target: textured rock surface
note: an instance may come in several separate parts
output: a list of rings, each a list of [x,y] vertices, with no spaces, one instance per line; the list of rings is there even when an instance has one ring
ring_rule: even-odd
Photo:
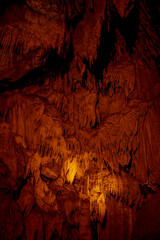
[[[0,239],[47,239],[118,240],[160,239],[159,229],[160,215],[159,197],[160,177],[160,92],[159,59],[160,48],[158,35],[159,31],[158,21],[159,5],[155,0],[152,7],[148,1],[111,0],[101,1],[82,0],[54,1],[29,0],[21,2],[17,1],[7,4],[1,1],[0,32],[0,85],[1,89],[0,104]]]

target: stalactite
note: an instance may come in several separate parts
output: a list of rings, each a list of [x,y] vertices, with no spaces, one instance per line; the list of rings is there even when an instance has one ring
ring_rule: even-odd
[[[0,124],[0,239],[16,239],[60,239],[64,240],[71,239],[102,240],[106,239],[121,240],[159,239],[159,188],[160,184],[159,157],[159,108],[160,85],[159,80],[159,29],[155,20],[158,9],[156,1],[151,4],[146,0],[141,1],[123,0],[110,0],[102,1],[94,0],[56,1],[28,0],[24,2],[14,1],[5,3],[0,14]]]

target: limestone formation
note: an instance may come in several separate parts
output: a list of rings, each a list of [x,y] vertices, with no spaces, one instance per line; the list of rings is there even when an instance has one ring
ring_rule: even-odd
[[[160,7],[158,1],[154,0],[152,4],[147,0],[94,0],[69,0],[63,1],[45,0],[4,1],[0,0],[0,162],[0,239],[7,240],[25,239],[30,240],[40,239],[51,240],[135,240],[160,239],[160,231],[159,226],[160,216],[160,100],[159,55],[160,51],[159,30],[159,11]]]

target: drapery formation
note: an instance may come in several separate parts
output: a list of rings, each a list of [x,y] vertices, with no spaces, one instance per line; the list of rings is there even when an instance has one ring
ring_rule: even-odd
[[[64,239],[132,240],[147,239],[158,239],[160,235],[159,225],[160,217],[160,206],[159,202],[160,192],[160,142],[159,138],[160,130],[160,105],[159,56],[160,48],[158,35],[159,5],[158,1],[154,0],[152,4],[146,0],[141,1],[127,0],[105,0],[46,1],[38,0],[14,1],[7,4],[2,0],[0,14],[0,164],[0,239]]]

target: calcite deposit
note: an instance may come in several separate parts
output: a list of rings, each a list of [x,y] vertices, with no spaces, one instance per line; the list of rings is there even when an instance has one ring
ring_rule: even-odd
[[[0,5],[0,239],[5,240],[133,240],[160,240],[160,88],[159,63],[160,46],[159,35],[159,16],[160,6],[158,1],[138,0],[68,0],[64,1],[44,0],[5,1],[1,0]]]

